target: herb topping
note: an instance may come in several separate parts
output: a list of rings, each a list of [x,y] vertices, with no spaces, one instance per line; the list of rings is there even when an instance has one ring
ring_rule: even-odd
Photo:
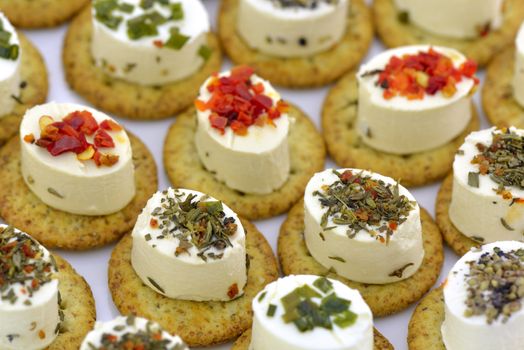
[[[2,20],[0,20],[0,58],[14,61],[18,59],[20,49],[18,44],[11,44],[10,42],[12,37],[12,33],[8,31],[4,28],[4,24]]]
[[[299,8],[312,9],[316,9],[320,3],[325,3],[331,5],[338,4],[339,0],[270,0],[274,5],[275,7],[284,8]]]

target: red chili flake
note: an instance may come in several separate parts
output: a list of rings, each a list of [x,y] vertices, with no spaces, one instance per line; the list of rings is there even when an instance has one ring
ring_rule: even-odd
[[[45,339],[46,335],[45,331],[41,330],[38,332],[38,335],[40,339]]]
[[[100,127],[105,130],[112,131],[122,131],[123,129],[123,127],[117,123],[112,120],[107,119],[100,123]]]
[[[101,129],[99,129],[95,135],[94,140],[94,145],[99,148],[111,148],[116,147],[112,138],[105,130]]]
[[[79,139],[68,135],[64,135],[59,139],[55,142],[51,144],[47,147],[48,151],[54,156],[57,156],[63,153],[68,152],[80,153],[85,149],[82,149],[82,144]]]
[[[394,221],[390,221],[388,224],[389,228],[394,231],[395,230],[398,228],[398,223]]]
[[[236,297],[238,295],[239,291],[238,285],[236,283],[232,285],[231,285],[228,290],[227,294],[230,299],[232,299]]]
[[[349,170],[345,170],[341,175],[340,178],[342,182],[346,183],[353,177],[353,173]]]
[[[196,109],[201,112],[211,110],[209,120],[212,127],[224,134],[227,127],[231,127],[232,131],[238,135],[246,135],[250,125],[263,126],[267,124],[275,126],[273,119],[279,118],[282,114],[287,112],[288,105],[280,101],[275,104],[271,98],[264,94],[265,89],[262,83],[253,84],[251,80],[254,73],[254,69],[247,66],[237,66],[232,69],[229,76],[220,77],[217,75],[212,76],[207,86],[207,90],[212,94],[207,102],[196,100],[195,105]]]
[[[35,138],[33,134],[28,134],[23,137],[24,141],[28,143],[33,143],[35,142]]]
[[[35,279],[34,278],[31,282],[31,288],[33,289],[37,289],[39,286],[40,285],[39,280]]]
[[[151,219],[150,222],[150,226],[153,228],[157,228],[159,225],[157,220],[155,219]]]
[[[153,43],[153,45],[157,47],[158,48],[163,48],[164,44],[162,41],[163,40],[154,40]]]
[[[98,131],[99,126],[95,119],[90,112],[86,111],[76,111],[71,113],[62,120],[74,128],[74,129],[87,135],[92,135],[97,129]]]
[[[426,52],[421,51],[416,54],[406,54],[401,57],[393,56],[390,59],[384,70],[380,72],[377,83],[383,90],[383,98],[390,99],[396,96],[401,96],[411,100],[419,100],[424,98],[425,94],[434,95],[440,91],[447,98],[454,96],[457,91],[456,86],[464,77],[473,79],[476,85],[479,81],[474,75],[477,69],[477,64],[469,59],[463,63],[457,69],[454,65],[453,61],[448,57],[431,48]]]
[[[36,254],[31,248],[31,247],[26,244],[25,244],[21,247],[25,256],[29,258],[33,258],[37,255]]]

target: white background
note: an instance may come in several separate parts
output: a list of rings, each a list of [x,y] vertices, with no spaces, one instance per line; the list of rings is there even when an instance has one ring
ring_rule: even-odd
[[[96,301],[98,320],[103,321],[110,320],[119,314],[112,301],[107,282],[107,270],[108,262],[113,245],[107,247],[86,252],[73,252],[57,251],[72,264],[79,273],[85,277],[92,289]],[[46,60],[50,81],[50,88],[49,101],[87,103],[69,88],[64,78],[61,57],[62,44],[67,25],[48,30],[40,30],[24,31],[32,41],[40,50]],[[137,122],[119,119],[122,124],[142,139],[153,153],[157,162],[159,178],[159,189],[167,188],[169,184],[162,163],[162,146],[169,125],[173,122],[173,118],[157,122]],[[407,326],[414,308],[413,306],[396,315],[375,320],[375,325],[393,344],[397,350],[407,350]],[[320,130],[320,114],[323,102],[329,86],[325,88],[294,91],[285,89],[279,89],[285,99],[300,106],[312,119]],[[411,190],[421,206],[425,208],[434,216],[435,199],[439,184],[436,184]],[[272,219],[254,222],[258,228],[266,236],[275,251],[279,227],[286,216],[282,215]],[[446,247],[446,253],[444,267],[437,285],[443,280],[453,264],[457,260],[457,256]],[[218,0],[205,0],[204,2],[209,12],[213,28],[216,28],[216,16],[218,5]],[[380,52],[385,48],[376,39],[365,60]],[[230,349],[230,344],[209,348],[216,350]],[[475,97],[475,101],[480,109],[480,90]],[[488,127],[488,125],[482,112],[482,127]],[[328,159],[325,167],[334,167],[333,161]],[[226,60],[224,67],[229,67],[231,63]],[[479,75],[483,78],[483,72]]]

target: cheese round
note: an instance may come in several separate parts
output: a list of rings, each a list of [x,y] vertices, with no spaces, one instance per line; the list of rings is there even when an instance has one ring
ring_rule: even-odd
[[[145,284],[157,292],[174,299],[193,300],[199,301],[216,300],[228,301],[242,295],[247,279],[245,239],[245,231],[238,217],[230,208],[213,198],[200,192],[183,189],[169,189],[153,195],[140,215],[132,232],[133,242],[131,261],[135,271]],[[206,210],[206,203],[219,206],[223,216],[217,221],[201,214]],[[211,225],[220,226],[224,231],[230,224],[229,233],[225,237],[216,231],[209,234]],[[191,202],[193,207],[188,206],[186,201]]]
[[[515,44],[516,48],[515,53],[515,64],[513,82],[513,89],[514,97],[519,104],[524,108],[524,25],[522,25],[518,33]]]
[[[27,234],[5,225],[0,225],[0,349],[7,350],[32,350],[43,349],[52,343],[58,334],[62,311],[59,308],[59,295],[56,264],[49,251]]]
[[[19,97],[20,93],[20,65],[21,59],[20,44],[17,32],[2,12],[0,12],[0,31],[1,35],[0,44],[0,48],[2,51],[2,55],[0,55],[0,118],[11,112],[17,102],[12,96]],[[6,52],[12,50],[10,55]],[[15,55],[14,51],[18,52]]]
[[[394,0],[398,10],[406,13],[406,18],[417,26],[429,32],[443,36],[460,39],[474,39],[486,34],[493,30],[499,29],[503,21],[502,5],[504,0],[426,0],[422,1],[418,0]]]
[[[343,209],[351,209],[347,215],[351,217],[371,217],[372,213],[365,210],[358,204],[360,200],[369,201],[365,197],[374,198],[373,203],[379,203],[379,199],[359,185],[354,184],[344,184],[333,169],[328,169],[314,175],[307,185],[304,197],[305,227],[304,236],[308,250],[315,259],[326,268],[333,269],[339,275],[354,281],[364,283],[383,284],[395,282],[412,276],[421,265],[424,255],[419,207],[411,193],[398,184],[398,195],[407,208],[405,213],[399,216],[393,223],[380,216],[371,224],[367,222],[357,229],[340,222],[341,213],[333,209],[330,215],[326,214],[331,209],[323,204],[327,197],[337,198],[333,195],[328,195],[328,186],[336,185],[347,190],[349,186],[357,188],[354,193],[338,196],[344,202]],[[350,173],[354,176],[367,179],[366,182],[382,183],[384,190],[394,192],[397,184],[393,179],[378,174],[356,169],[338,169],[338,174]]]
[[[238,135],[228,125],[223,133],[212,126],[210,122],[211,109],[203,111],[197,109],[197,116],[198,124],[195,136],[195,142],[199,157],[206,169],[214,174],[217,179],[225,183],[228,187],[245,193],[258,194],[268,194],[281,187],[288,180],[290,169],[290,159],[288,143],[288,136],[290,121],[288,114],[284,113],[278,118],[273,120],[273,125],[265,124],[261,126],[255,125],[248,126],[247,135]],[[250,79],[252,84],[261,84],[264,88],[264,95],[270,98],[274,106],[281,100],[280,94],[273,88],[269,82],[253,74]],[[207,87],[216,78],[211,77],[203,85],[200,90],[199,101],[208,102],[212,96]],[[223,72],[220,77],[229,76],[230,72]]]
[[[108,322],[96,322],[94,330],[90,331],[86,336],[80,347],[80,350],[100,350],[107,349],[111,343],[111,349],[137,349],[147,343],[147,345],[144,349],[184,350],[190,350],[179,336],[172,335],[162,329],[159,324],[140,317],[130,316],[120,316]],[[138,347],[131,347],[134,345]]]
[[[21,146],[21,169],[24,180],[33,193],[44,203],[54,208],[75,214],[86,215],[105,215],[119,211],[131,201],[135,194],[134,167],[132,159],[132,151],[129,139],[125,131],[107,131],[113,140],[114,148],[100,148],[101,153],[118,156],[118,161],[110,166],[97,166],[93,160],[79,160],[75,152],[66,152],[54,157],[46,148],[40,147],[35,143],[27,142],[24,138],[30,134],[37,140],[41,135],[40,121],[43,116],[48,116],[58,123],[72,112],[88,111],[99,124],[107,120],[115,121],[105,114],[91,108],[75,104],[51,102],[43,105],[36,106],[26,111],[20,126]],[[92,136],[88,136],[87,141],[92,143]]]
[[[373,350],[373,316],[369,308],[358,291],[350,288],[338,281],[317,276],[309,275],[290,275],[269,284],[253,299],[252,304],[254,316],[252,330],[252,338],[249,350],[271,350],[276,349],[299,350],[313,349],[318,350]],[[347,310],[353,321],[346,324],[338,324],[336,320],[346,311],[326,317],[331,321],[331,329],[317,325],[301,331],[292,321],[286,322],[288,311],[286,307],[294,310],[293,304],[286,302],[286,296],[296,293],[297,288],[305,288],[312,294],[310,298],[300,298],[321,307],[322,300],[326,301],[326,296],[336,297],[349,302]]]
[[[510,316],[506,318],[503,314],[489,321],[486,313],[476,313],[468,310],[467,302],[471,295],[478,290],[482,290],[482,304],[493,297],[494,305],[500,302],[500,306],[512,309],[518,304],[522,306],[524,293],[522,289],[524,272],[524,243],[513,241],[502,241],[485,245],[478,249],[473,249],[461,258],[454,266],[448,275],[447,281],[444,286],[445,318],[441,329],[443,341],[447,350],[476,349],[480,350],[507,349],[520,349],[524,343],[524,307],[512,312]],[[497,259],[509,260],[503,255],[512,251],[513,259],[520,260],[520,269],[514,270],[510,274],[514,276],[520,276],[520,282],[512,283],[506,282],[505,286],[497,291],[487,287],[491,282],[485,282],[480,288],[476,282],[471,282],[471,264],[479,261],[482,256],[497,255]],[[504,296],[500,299],[494,294],[504,294],[505,290],[513,289],[517,290],[516,294],[520,294],[512,303],[508,303]],[[499,282],[499,278],[488,277],[494,281]]]
[[[449,217],[457,229],[465,235],[481,243],[488,243],[503,240],[517,240],[524,241],[524,201],[518,198],[524,198],[524,182],[519,186],[504,186],[504,189],[499,189],[499,184],[494,181],[490,172],[480,175],[480,164],[473,160],[482,153],[479,148],[484,146],[488,148],[493,142],[494,135],[501,135],[505,132],[492,128],[472,133],[468,135],[455,158],[453,165],[453,187],[451,201],[449,209]],[[509,128],[510,132],[520,139],[520,143],[524,145],[524,130]],[[524,159],[524,151],[520,149],[520,159]],[[518,172],[518,164],[513,168]]]
[[[93,1],[92,18],[93,31],[92,38],[91,51],[96,65],[109,75],[133,83],[144,85],[160,85],[178,81],[194,74],[203,65],[207,49],[207,33],[211,30],[208,15],[200,0],[168,0],[166,5],[159,1],[152,2],[151,8],[142,8],[142,0],[117,0],[117,7],[109,11],[104,4],[105,0]]]
[[[237,32],[251,48],[272,56],[287,57],[302,57],[311,56],[317,53],[328,50],[339,42],[345,33],[347,26],[347,17],[350,0],[312,0],[306,1],[290,0],[247,0],[239,2],[237,21]]]
[[[452,97],[445,97],[441,90],[432,95],[425,93],[422,99],[410,99],[398,95],[390,99],[385,99],[383,86],[377,85],[377,73],[384,70],[391,58],[395,56],[400,58],[408,54],[412,55],[422,52],[428,52],[431,46],[408,46],[386,51],[376,56],[362,66],[357,74],[359,85],[359,95],[357,115],[357,129],[364,142],[369,146],[380,151],[396,154],[409,154],[424,151],[435,148],[447,143],[461,133],[467,125],[471,117],[471,106],[470,95],[475,85],[474,79],[464,77],[455,85],[456,91]],[[453,62],[456,69],[467,59],[456,50],[440,47],[431,47],[434,51],[450,58]]]

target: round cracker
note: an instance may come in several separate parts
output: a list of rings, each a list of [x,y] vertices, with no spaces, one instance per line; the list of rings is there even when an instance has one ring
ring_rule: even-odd
[[[271,248],[263,235],[249,221],[241,220],[242,224],[246,232],[246,251],[249,259],[248,270],[248,279],[243,296],[228,302],[213,301],[207,302],[201,302],[171,299],[159,294],[142,283],[141,279],[137,276],[131,264],[132,237],[128,234],[118,243],[113,252],[109,264],[109,286],[115,305],[122,314],[133,314],[150,319],[159,323],[165,329],[171,333],[177,334],[190,346],[207,346],[226,342],[237,337],[252,325],[252,315],[251,302],[255,295],[269,283],[278,278],[278,266]]]
[[[45,102],[48,92],[48,77],[46,67],[43,58],[38,50],[23,33],[18,32],[20,43],[21,54],[20,71],[21,85],[20,96],[16,96],[17,102],[13,111],[7,115],[0,117],[0,147],[4,144],[17,133],[23,115],[28,108]]]
[[[524,3],[520,0],[508,0],[504,1],[504,22],[501,28],[477,39],[463,39],[447,38],[430,33],[411,24],[406,24],[401,22],[398,11],[393,0],[375,0],[373,4],[373,13],[378,34],[387,47],[393,47],[422,44],[429,44],[447,47],[454,48],[476,61],[481,66],[486,65],[491,59],[496,54],[506,46],[512,43],[524,18]]]
[[[66,21],[83,8],[90,0],[0,0],[0,10],[7,16],[11,23],[17,27],[31,28],[54,27]]]
[[[194,189],[208,194],[223,201],[241,216],[251,219],[258,219],[272,217],[288,211],[291,206],[300,199],[309,180],[315,173],[322,170],[324,166],[325,154],[324,142],[311,121],[300,109],[291,105],[289,112],[290,117],[296,120],[290,124],[288,139],[290,153],[291,171],[287,182],[279,189],[267,195],[246,194],[242,192],[231,189],[215,178],[213,174],[206,170],[201,163],[195,146],[194,137],[196,129],[196,111],[192,108],[179,115],[169,130],[165,140],[163,155],[164,163],[168,177],[175,187]]]
[[[425,256],[421,266],[415,274],[409,278],[398,282],[381,285],[377,284],[367,284],[351,281],[337,274],[331,269],[327,269],[315,260],[309,252],[303,236],[304,226],[304,204],[302,200],[292,208],[280,229],[277,251],[282,270],[285,275],[300,274],[307,274],[323,276],[338,280],[352,288],[359,290],[375,317],[386,316],[403,310],[413,303],[417,301],[433,286],[439,275],[444,260],[442,239],[438,228],[428,213],[422,207],[420,211],[421,215],[423,242]]]
[[[409,350],[447,350],[442,340],[441,331],[441,326],[445,317],[443,293],[442,286],[427,294],[417,306],[410,320],[408,328],[408,342]]]
[[[297,87],[304,88],[324,85],[335,80],[347,71],[357,65],[366,54],[373,38],[373,28],[371,12],[366,5],[363,0],[352,0],[348,14],[347,31],[339,43],[329,50],[314,55],[310,57],[284,58],[267,55],[250,48],[237,33],[236,21],[239,0],[225,0],[221,3],[218,20],[219,35],[223,47],[230,58],[237,64],[247,64],[253,67],[259,75],[275,84],[290,87]]]
[[[486,77],[482,91],[482,103],[487,117],[491,123],[500,127],[505,127],[514,126],[518,128],[524,128],[524,107],[520,105],[514,97],[513,90],[513,81],[515,66],[515,47],[508,47],[493,59],[487,69]]]
[[[94,326],[96,318],[96,313],[95,302],[90,288],[85,279],[76,272],[70,264],[58,255],[53,254],[58,268],[59,289],[62,302],[60,303],[64,313],[64,320],[61,325],[61,331],[54,341],[46,350],[78,350],[88,332],[92,330]]]
[[[125,118],[147,120],[156,120],[172,116],[191,105],[196,96],[201,85],[210,75],[220,69],[222,60],[220,47],[216,36],[212,33],[208,33],[208,46],[212,49],[212,54],[198,72],[183,80],[165,85],[153,86],[145,86],[110,77],[94,64],[91,53],[91,37],[92,31],[91,12],[89,6],[79,14],[71,23],[64,42],[63,57],[66,78],[70,86],[87,100],[100,109]]]
[[[450,174],[443,182],[438,192],[436,200],[436,208],[435,210],[436,222],[439,227],[445,242],[450,246],[454,252],[461,256],[467,253],[472,248],[481,246],[481,244],[476,242],[463,234],[454,226],[449,217],[449,208],[452,196],[453,178],[453,174]]]
[[[116,240],[133,228],[136,219],[149,199],[157,189],[157,174],[155,160],[145,145],[137,138],[128,132],[133,152],[133,159],[135,167],[135,178],[136,194],[132,201],[124,208],[118,212],[103,216],[87,216],[72,214],[49,207],[34,194],[26,184],[21,175],[20,168],[20,142],[18,137],[12,138],[0,151],[0,215],[6,222],[31,235],[48,248],[59,248],[73,250],[84,250],[104,245]]]
[[[393,345],[376,329],[374,329],[374,350],[394,350]],[[251,336],[252,332],[251,329],[242,334],[234,343],[231,350],[248,350],[251,342]]]
[[[329,92],[324,103],[322,114],[322,123],[323,133],[329,154],[339,166],[364,169],[370,169],[381,174],[397,179],[405,186],[419,186],[431,183],[444,177],[451,169],[456,151],[462,144],[465,137],[471,132],[479,129],[480,123],[476,107],[472,103],[472,117],[466,129],[457,137],[443,146],[427,151],[404,155],[389,154],[369,147],[362,141],[357,129],[358,88],[356,76],[356,71],[352,71],[338,81]]]

